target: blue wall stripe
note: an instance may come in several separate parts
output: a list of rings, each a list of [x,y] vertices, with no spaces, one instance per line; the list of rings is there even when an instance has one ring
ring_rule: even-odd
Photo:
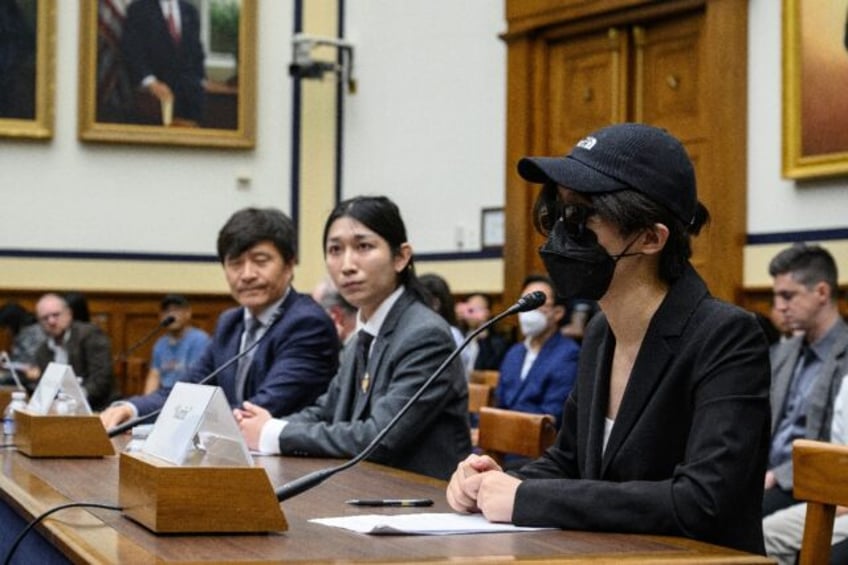
[[[336,104],[337,112],[336,117],[335,180],[335,204],[341,201],[342,197],[343,183],[342,176],[344,141],[344,126],[343,122],[344,114],[344,107],[347,85],[343,81],[339,80],[336,95]],[[345,0],[338,0],[338,16],[337,37],[344,40],[345,30]],[[340,65],[343,61],[343,56],[341,50],[337,50],[337,61]]]
[[[780,243],[791,243],[809,241],[823,241],[848,239],[848,228],[833,228],[829,229],[808,230],[793,232],[779,232],[759,234],[747,234],[746,243],[750,245],[756,245]]]
[[[290,217],[297,228],[299,222],[300,163],[301,147],[301,111],[302,99],[301,78],[292,76],[292,113],[291,136],[291,178],[290,187],[291,191],[290,202]],[[296,0],[294,4],[293,25],[293,34],[301,32],[303,25],[303,0]]]

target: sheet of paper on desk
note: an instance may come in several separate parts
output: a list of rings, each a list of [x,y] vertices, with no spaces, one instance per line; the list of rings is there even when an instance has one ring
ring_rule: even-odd
[[[412,514],[378,515],[374,514],[312,519],[311,522],[373,535],[439,535],[489,533],[501,533],[544,530],[548,528],[521,527],[508,524],[489,522],[480,514],[430,513],[416,513]]]

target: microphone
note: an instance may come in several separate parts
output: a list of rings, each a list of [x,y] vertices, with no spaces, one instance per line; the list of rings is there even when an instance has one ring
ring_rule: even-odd
[[[134,352],[151,339],[161,330],[172,324],[177,319],[172,315],[168,315],[152,330],[125,350],[118,358],[119,360],[124,361],[128,358],[130,354]]]
[[[15,383],[18,390],[26,390],[21,381],[14,366],[15,364],[10,358],[6,351],[0,351],[0,359],[8,368]]]
[[[437,368],[385,426],[361,452],[351,459],[336,466],[317,470],[285,484],[275,489],[275,494],[279,503],[316,486],[335,474],[351,467],[368,457],[401,418],[435,380],[478,334],[487,329],[502,319],[513,314],[536,309],[545,303],[547,299],[543,291],[535,291],[523,296],[513,305],[472,331],[464,340]]]
[[[269,321],[267,330],[257,339],[250,345],[215,369],[196,384],[202,385],[208,384],[224,370],[255,349],[271,332],[271,328],[282,315],[283,310],[282,305],[273,315]],[[107,431],[107,437],[112,438],[156,416],[161,412],[161,407],[147,414],[133,418],[108,430]]]

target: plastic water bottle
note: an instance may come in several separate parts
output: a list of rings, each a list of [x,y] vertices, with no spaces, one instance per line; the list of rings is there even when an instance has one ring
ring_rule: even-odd
[[[5,436],[10,437],[14,436],[16,429],[14,411],[20,409],[24,409],[26,406],[26,392],[22,391],[14,391],[12,394],[11,401],[7,406],[4,412],[3,429]]]

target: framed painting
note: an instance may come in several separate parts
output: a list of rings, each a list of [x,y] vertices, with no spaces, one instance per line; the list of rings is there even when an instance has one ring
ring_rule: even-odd
[[[0,12],[0,66],[0,136],[39,139],[50,139],[53,134],[53,113],[55,46],[55,0],[10,0],[3,2]]]
[[[844,175],[848,174],[848,98],[848,0],[783,0],[783,129],[782,133],[783,175],[788,178],[800,179]]]
[[[246,148],[255,146],[256,24],[256,0],[81,0],[79,104],[79,136],[83,141]]]

